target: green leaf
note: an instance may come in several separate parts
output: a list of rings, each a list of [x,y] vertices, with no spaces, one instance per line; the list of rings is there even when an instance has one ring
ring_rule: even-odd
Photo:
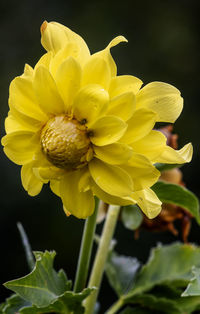
[[[142,307],[138,307],[130,308],[132,307],[126,307],[122,312],[121,310],[120,314],[155,314],[157,313],[150,311],[152,310],[141,308]]]
[[[141,212],[141,211],[137,205],[131,205],[127,206],[124,206],[122,209],[122,221],[124,225],[127,229],[134,230],[138,228],[141,224],[143,220],[143,215]]]
[[[185,313],[189,314],[194,312],[195,311],[200,310],[200,298],[199,296],[196,296],[192,297],[180,297],[180,298],[176,300],[176,302],[178,306],[181,311],[182,314],[186,314]]]
[[[0,313],[5,314],[11,314],[19,312],[20,309],[27,306],[30,306],[30,303],[26,301],[17,295],[15,294],[10,297],[6,299],[6,301],[0,309]]]
[[[140,304],[142,307],[158,311],[162,313],[171,314],[181,314],[181,312],[178,307],[178,306],[174,300],[171,300],[164,297],[159,297],[159,298],[151,294],[145,294],[137,296],[136,296],[129,300],[129,303],[136,304]]]
[[[183,297],[190,296],[200,296],[200,269],[196,268],[197,267],[193,267],[192,272],[194,276],[191,280],[186,289],[183,293],[182,295]]]
[[[152,188],[153,190],[157,195],[160,200],[164,203],[174,204],[183,208],[190,212],[194,217],[199,224],[200,224],[199,202],[196,196],[190,191],[184,187],[174,184],[166,183],[162,181],[158,181]]]
[[[128,292],[129,288],[133,285],[133,283],[136,273],[139,269],[140,265],[139,261],[135,258],[118,255],[118,254],[114,252],[110,254],[106,263],[105,271],[111,286],[119,296],[124,294]]]
[[[45,251],[44,253],[40,252],[35,252],[36,263],[34,268],[32,272],[26,276],[19,279],[10,281],[4,284],[8,288],[15,292],[24,299],[39,307],[43,307],[47,306],[57,299],[61,295],[67,290],[69,290],[71,286],[71,282],[67,280],[67,278],[63,270],[62,270],[57,273],[53,268],[53,263],[56,253],[52,252]]]
[[[185,285],[191,279],[192,275],[192,266],[200,267],[200,248],[193,245],[188,245],[177,243],[174,244],[163,246],[160,245],[152,250],[149,260],[146,265],[143,266],[136,279],[131,289],[128,294],[123,296],[124,303],[128,302],[128,299],[136,295],[141,294],[148,291],[154,287],[155,285],[159,285],[167,283],[172,284],[181,283]]]
[[[175,168],[179,168],[183,166],[182,164],[171,164],[159,163],[155,163],[154,165],[160,172],[170,170]]]
[[[88,288],[83,290],[83,291],[79,293],[75,293],[71,291],[67,291],[63,294],[57,298],[57,300],[53,302],[49,305],[47,307],[39,308],[35,306],[28,307],[24,308],[19,311],[20,314],[36,314],[49,313],[70,314],[83,314],[84,312],[84,308],[81,303],[91,292],[93,289]]]

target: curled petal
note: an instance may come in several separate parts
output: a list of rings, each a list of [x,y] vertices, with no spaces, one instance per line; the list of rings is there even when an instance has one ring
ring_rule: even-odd
[[[122,42],[127,42],[127,39],[123,36],[118,36],[112,40],[105,49],[94,54],[92,55],[95,56],[99,56],[103,58],[105,60],[109,67],[110,68],[111,76],[113,76],[113,77],[117,75],[117,68],[115,63],[111,55],[110,50],[113,47],[117,45]]]
[[[152,82],[141,89],[137,95],[137,108],[145,107],[150,109],[154,111],[158,114],[157,121],[164,122],[175,122],[179,116],[183,108],[183,100],[178,89],[171,85],[166,83],[160,82]]]
[[[149,219],[153,219],[154,218],[160,213],[162,204],[161,202],[153,191],[149,188],[148,188],[134,193],[134,196],[137,200],[137,202],[139,206],[144,213]]]
[[[178,164],[187,163],[191,161],[193,153],[193,148],[191,143],[187,143],[183,148],[179,150],[175,150],[169,146],[166,146],[164,151],[163,152],[160,156],[156,158],[156,162],[172,164]]]
[[[74,42],[80,47],[83,60],[87,60],[89,58],[90,54],[88,47],[84,40],[77,34],[65,26],[59,23],[53,22],[48,23],[47,21],[44,21],[41,27],[41,42],[43,46],[47,51],[51,51],[55,54],[56,53],[61,49],[66,46],[67,42],[68,43]]]

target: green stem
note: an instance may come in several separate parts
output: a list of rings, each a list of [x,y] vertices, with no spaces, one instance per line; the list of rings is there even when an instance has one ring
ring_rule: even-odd
[[[106,314],[113,314],[117,313],[117,312],[124,304],[122,299],[121,298],[109,308],[107,312],[106,310]]]
[[[99,200],[97,198],[95,201],[95,209],[93,214],[89,217],[87,219],[85,223],[83,235],[79,257],[76,274],[74,289],[74,292],[78,292],[82,291],[85,287],[87,278],[89,265],[90,261],[93,242],[95,229],[96,227],[96,219],[97,217]]]
[[[17,224],[17,227],[19,231],[21,237],[22,245],[23,245],[26,257],[27,263],[29,267],[30,271],[32,271],[35,265],[35,261],[30,244],[26,233],[21,223],[19,221]]]
[[[93,314],[94,312],[94,308],[98,294],[105,266],[105,264],[108,254],[111,240],[112,240],[120,209],[120,206],[109,205],[109,209],[107,215],[106,222],[105,222],[101,238],[100,239],[99,247],[95,258],[94,264],[90,278],[89,285],[87,286],[92,287],[96,287],[97,289],[92,292],[86,300],[84,304],[85,308],[86,309],[85,314]]]

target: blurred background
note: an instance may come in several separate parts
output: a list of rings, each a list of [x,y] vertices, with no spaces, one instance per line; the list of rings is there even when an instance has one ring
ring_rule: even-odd
[[[180,147],[190,141],[194,144],[194,155],[192,163],[183,167],[184,179],[188,188],[200,196],[199,140],[200,134],[199,72],[200,24],[199,14],[200,10],[200,2],[196,0],[167,0],[141,1],[125,0],[121,1],[93,0],[88,1],[56,0],[15,1],[0,0],[0,40],[1,45],[0,60],[0,118],[1,138],[4,134],[4,120],[8,111],[7,103],[9,83],[16,76],[22,74],[25,62],[33,66],[44,52],[40,42],[40,26],[44,20],[60,22],[81,35],[87,43],[92,53],[102,49],[117,35],[124,35],[128,40],[128,44],[122,44],[111,50],[118,67],[118,74],[129,74],[139,77],[145,84],[155,80],[171,83],[181,90],[185,103],[183,113],[176,123],[173,131],[179,134],[179,143]],[[62,208],[61,202],[46,186],[37,197],[32,198],[23,190],[20,180],[20,167],[12,163],[3,153],[1,147],[0,156],[0,176],[1,180],[0,199],[0,250],[1,254],[0,283],[0,302],[10,295],[10,291],[3,288],[2,283],[26,274],[28,269],[16,225],[17,221],[21,221],[28,234],[33,250],[55,249],[57,253],[55,264],[57,269],[64,268],[69,278],[74,279],[82,231],[84,222],[73,217],[66,218]],[[119,253],[135,256],[142,261],[146,261],[151,247],[155,246],[157,242],[168,243],[182,238],[176,238],[168,232],[155,234],[142,231],[138,240],[134,240],[133,232],[126,230],[119,221],[115,236],[119,240],[116,248]],[[100,295],[100,300],[103,304],[101,314],[116,297],[110,291]],[[200,245],[200,228],[194,222],[189,240]],[[104,280],[105,289],[108,289],[108,281]],[[99,225],[98,232],[102,229]]]

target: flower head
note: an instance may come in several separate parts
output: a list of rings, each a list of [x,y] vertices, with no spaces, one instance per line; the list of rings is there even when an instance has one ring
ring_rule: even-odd
[[[133,76],[127,75],[117,76],[117,68],[109,49],[126,40],[123,36],[119,36],[112,40],[104,50],[91,55],[85,41],[78,35],[59,23],[45,21],[41,27],[41,43],[47,51],[33,68],[26,64],[23,74],[12,81],[10,87],[9,104],[10,110],[5,122],[5,126],[7,135],[1,139],[6,155],[14,162],[22,166],[21,175],[23,187],[33,196],[39,193],[44,183],[50,182],[50,186],[53,192],[61,197],[66,213],[70,213],[79,218],[85,218],[93,213],[94,207],[94,194],[107,203],[125,205],[137,203],[148,217],[153,218],[160,212],[161,203],[150,187],[158,180],[160,173],[154,166],[154,162],[173,163],[182,163],[190,161],[192,153],[192,145],[188,144],[178,151],[166,145],[166,138],[162,133],[152,129],[157,121],[166,122],[174,122],[182,112],[183,101],[178,90],[169,84],[158,82],[153,82],[141,88],[143,81]]]

